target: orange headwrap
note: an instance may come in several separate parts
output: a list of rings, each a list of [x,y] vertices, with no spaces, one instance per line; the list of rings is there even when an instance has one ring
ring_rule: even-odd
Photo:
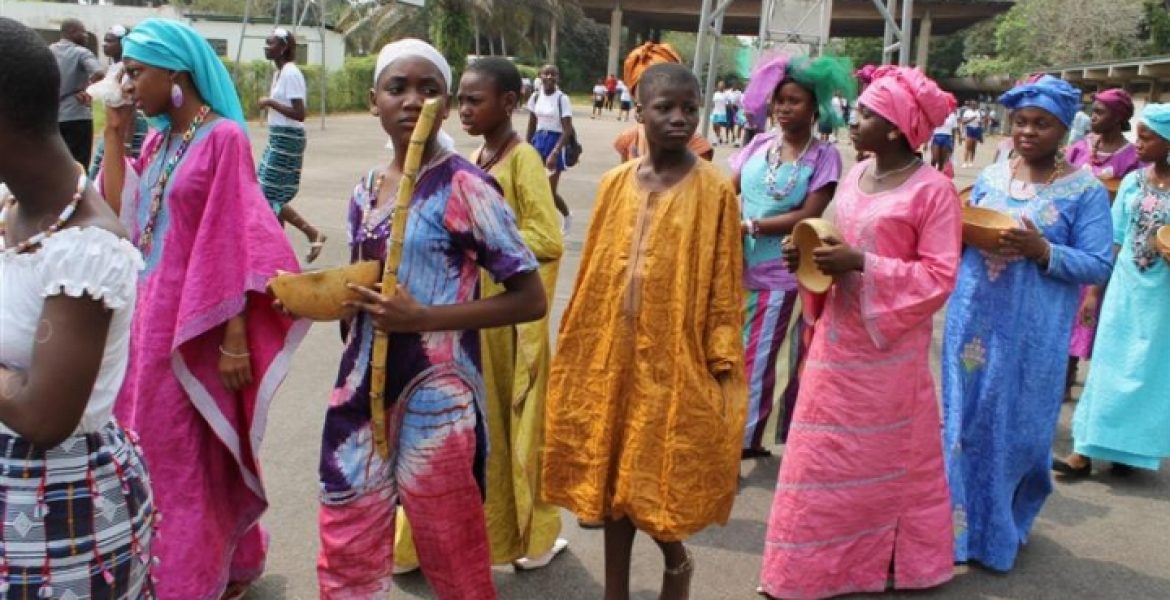
[[[627,56],[624,62],[624,81],[631,91],[633,91],[645,70],[654,64],[673,63],[682,63],[682,56],[669,44],[649,41],[632,50]]]

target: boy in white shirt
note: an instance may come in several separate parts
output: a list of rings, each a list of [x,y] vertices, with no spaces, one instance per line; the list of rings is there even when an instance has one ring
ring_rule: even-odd
[[[617,86],[618,86],[617,90],[620,96],[620,108],[618,118],[620,122],[624,113],[627,123],[629,121],[633,98],[628,87],[624,81],[619,80]]]
[[[592,109],[591,119],[595,119],[596,117],[601,115],[606,103],[607,90],[604,84],[604,80],[599,79],[592,90],[593,110]]]

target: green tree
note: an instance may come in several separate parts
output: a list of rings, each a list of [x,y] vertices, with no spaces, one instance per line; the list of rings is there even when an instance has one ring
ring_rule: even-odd
[[[851,38],[833,38],[826,47],[826,53],[851,59],[854,65],[858,67],[865,64],[881,64],[882,60],[883,39],[876,37],[855,37]]]
[[[1141,38],[1148,43],[1148,52],[1155,55],[1164,54],[1170,54],[1170,0],[1150,0],[1145,4],[1143,20],[1141,27]]]

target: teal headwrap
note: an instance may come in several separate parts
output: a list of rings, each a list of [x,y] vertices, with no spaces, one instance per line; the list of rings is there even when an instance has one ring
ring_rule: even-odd
[[[1150,104],[1146,105],[1142,112],[1141,117],[1142,122],[1150,129],[1165,140],[1170,141],[1170,104],[1163,103],[1161,104]]]
[[[207,41],[191,27],[179,21],[153,18],[139,23],[122,41],[124,58],[131,59],[156,68],[188,72],[199,94],[215,113],[239,123],[242,127],[246,126],[243,110],[238,95],[228,71]]]

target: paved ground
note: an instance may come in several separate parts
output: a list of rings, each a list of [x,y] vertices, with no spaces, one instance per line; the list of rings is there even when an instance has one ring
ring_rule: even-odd
[[[1037,523],[1031,543],[1022,551],[1016,571],[1006,576],[974,571],[935,591],[889,597],[1022,600],[1091,598],[1170,599],[1170,475],[1164,473],[1123,479],[1106,477],[1059,487]],[[264,520],[272,534],[272,548],[267,573],[247,596],[252,600],[316,598],[315,559],[317,549],[316,474],[319,433],[341,346],[335,325],[317,325],[307,338],[275,403],[262,455],[272,505]],[[348,193],[365,170],[385,159],[384,137],[371,116],[332,117],[323,132],[313,120],[303,186],[294,206],[332,237],[319,264],[327,266],[343,263],[347,256],[343,226]],[[693,590],[695,600],[753,599],[778,459],[743,463],[743,486],[728,526],[710,528],[690,541],[697,561]],[[571,542],[568,551],[544,571],[520,574],[498,567],[495,578],[501,598],[521,600],[594,600],[602,596],[603,564],[601,533],[581,530],[566,514],[564,534]],[[617,161],[609,143],[625,124],[581,119],[578,124],[585,149],[582,166],[566,173],[561,189],[576,215],[561,276],[553,318],[559,319],[575,275],[595,188],[601,174]],[[655,547],[643,536],[636,546],[632,587],[636,600],[655,599],[661,578],[661,562]],[[433,598],[422,575],[398,577],[395,598]],[[465,153],[474,143],[454,127],[447,127]],[[1061,452],[1068,448],[1067,409],[1058,444]],[[970,183],[976,171],[960,170],[959,185]],[[257,150],[263,146],[264,129],[253,125]],[[301,253],[307,246],[296,231],[289,232]],[[730,149],[720,149],[716,160],[724,165]],[[985,145],[981,165],[990,161],[990,150]],[[851,164],[852,148],[839,146]]]

